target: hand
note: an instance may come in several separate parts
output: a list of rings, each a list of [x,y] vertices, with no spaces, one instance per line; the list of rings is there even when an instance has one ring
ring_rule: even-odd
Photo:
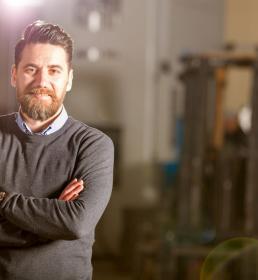
[[[62,192],[60,196],[57,198],[60,200],[68,201],[72,201],[78,198],[80,192],[84,189],[83,180],[74,179],[68,184]]]

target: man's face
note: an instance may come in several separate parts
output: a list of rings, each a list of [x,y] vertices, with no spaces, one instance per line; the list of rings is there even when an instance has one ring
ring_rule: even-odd
[[[69,69],[67,61],[67,55],[65,51],[62,47],[48,44],[35,43],[37,44],[32,44],[26,45],[21,55],[21,59],[17,67],[13,66],[12,70],[11,83],[16,89],[17,98],[21,106],[22,112],[32,119],[42,121],[46,120],[53,116],[58,111],[62,104],[67,91],[71,89],[72,84],[73,72]]]

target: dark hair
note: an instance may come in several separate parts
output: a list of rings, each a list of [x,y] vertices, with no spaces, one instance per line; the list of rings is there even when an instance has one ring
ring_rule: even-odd
[[[55,25],[38,20],[27,26],[21,38],[17,43],[15,47],[15,63],[16,67],[17,67],[21,59],[22,52],[26,45],[33,43],[48,43],[54,45],[61,46],[65,51],[67,55],[67,61],[70,68],[71,66],[73,50],[73,41],[69,34],[66,33],[62,28],[57,25]]]

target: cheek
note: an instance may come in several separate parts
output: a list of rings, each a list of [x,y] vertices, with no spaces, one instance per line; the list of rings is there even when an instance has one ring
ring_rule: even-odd
[[[57,93],[60,95],[62,95],[63,92],[66,92],[67,82],[67,80],[57,80],[59,81],[55,81],[52,85],[56,92]]]
[[[17,79],[16,83],[17,87],[22,88],[20,89],[25,89],[30,87],[33,83],[33,79],[30,78],[30,77],[22,76],[24,77],[19,77],[21,78]]]

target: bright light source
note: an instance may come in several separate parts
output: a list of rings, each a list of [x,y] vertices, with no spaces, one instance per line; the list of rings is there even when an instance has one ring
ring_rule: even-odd
[[[12,7],[16,7],[33,6],[40,6],[38,5],[42,4],[42,0],[3,0],[5,5],[7,5]]]
[[[239,122],[240,126],[245,133],[249,132],[251,128],[251,122],[252,112],[250,108],[246,106],[244,106],[240,111],[238,115]]]
[[[94,62],[96,62],[100,57],[100,52],[98,48],[94,47],[90,47],[87,52],[87,56],[89,60],[89,61]]]
[[[90,31],[92,32],[96,32],[100,30],[101,26],[101,15],[100,13],[96,11],[93,11],[89,13],[88,18],[88,26]]]

